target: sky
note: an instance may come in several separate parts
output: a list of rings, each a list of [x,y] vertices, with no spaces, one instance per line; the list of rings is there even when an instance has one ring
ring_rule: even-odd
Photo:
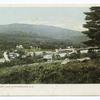
[[[82,26],[85,22],[85,17],[84,12],[90,11],[88,7],[32,7],[34,8],[30,7],[25,7],[27,8],[21,7],[3,7],[1,8],[0,6],[0,25],[16,23],[34,24],[39,25],[50,25],[64,28],[69,29],[80,31],[84,30],[83,26]]]

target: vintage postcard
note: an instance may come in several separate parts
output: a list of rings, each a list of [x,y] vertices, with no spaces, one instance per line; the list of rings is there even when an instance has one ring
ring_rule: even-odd
[[[8,96],[15,95],[100,95],[100,5],[79,5],[55,4],[44,4],[36,5],[30,4],[16,5],[11,4],[7,5],[0,5],[0,95],[10,95]]]

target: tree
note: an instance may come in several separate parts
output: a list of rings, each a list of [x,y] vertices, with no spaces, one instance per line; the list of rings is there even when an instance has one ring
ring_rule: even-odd
[[[84,27],[88,29],[89,30],[84,31],[83,33],[87,35],[90,39],[88,41],[84,42],[86,45],[91,46],[100,46],[100,7],[91,7],[90,10],[90,12],[85,12],[86,18],[85,17],[86,22],[87,23],[83,25]]]

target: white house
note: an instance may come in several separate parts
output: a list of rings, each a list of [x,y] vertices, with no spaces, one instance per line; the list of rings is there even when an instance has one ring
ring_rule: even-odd
[[[34,53],[36,54],[34,55],[38,56],[42,56],[43,55],[43,51],[38,51]]]
[[[89,61],[91,59],[89,57],[85,57],[83,58],[78,59],[76,60],[81,62],[84,61]]]
[[[20,56],[18,53],[10,52],[8,55],[10,59],[15,59],[15,58]]]
[[[26,58],[28,56],[26,55],[22,55],[21,58]]]
[[[55,52],[58,53],[59,51],[59,49],[55,49]]]
[[[34,56],[34,52],[26,52],[26,56]]]
[[[59,48],[61,49],[57,49],[55,50],[57,54],[57,52],[60,53],[68,53],[69,54],[76,53],[78,52],[74,49],[76,48],[69,48],[63,49]]]
[[[0,63],[4,63],[6,61],[5,58],[0,58]]]
[[[50,55],[54,53],[55,52],[49,51],[44,51],[46,55],[47,53],[49,55],[50,53]]]
[[[84,50],[80,50],[80,52],[81,54],[88,53],[88,49]]]
[[[67,58],[63,61],[62,62],[61,64],[66,64],[71,61]]]
[[[58,55],[62,58],[66,56],[67,53],[59,53]]]
[[[19,49],[23,49],[23,45],[17,45],[16,48]]]
[[[9,60],[7,52],[4,52],[3,55],[6,61],[10,62],[10,58]]]
[[[52,61],[52,55],[44,55],[43,58],[44,59],[48,61]]]
[[[100,52],[100,49],[94,49],[95,52]]]

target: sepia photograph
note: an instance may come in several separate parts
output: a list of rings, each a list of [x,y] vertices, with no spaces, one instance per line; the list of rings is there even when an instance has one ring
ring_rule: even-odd
[[[87,84],[100,83],[100,6],[72,7],[74,6],[68,7],[18,7],[14,6],[16,7],[0,7],[0,84]]]

